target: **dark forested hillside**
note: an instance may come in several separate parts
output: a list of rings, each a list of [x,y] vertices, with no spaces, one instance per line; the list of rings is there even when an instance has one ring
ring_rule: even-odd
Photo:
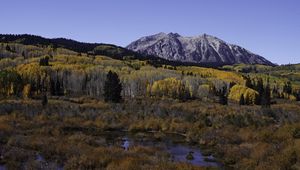
[[[86,53],[90,51],[93,51],[95,47],[105,44],[89,43],[78,42],[70,39],[61,38],[58,38],[50,39],[39,36],[26,34],[19,35],[5,34],[0,34],[0,42],[5,43],[18,43],[26,45],[46,46],[51,46],[55,48],[64,48],[78,52]],[[113,45],[109,46],[116,47],[118,46]]]

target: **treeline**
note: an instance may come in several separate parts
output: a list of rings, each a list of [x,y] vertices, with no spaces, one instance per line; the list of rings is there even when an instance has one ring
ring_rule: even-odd
[[[43,95],[44,93],[55,96],[80,96],[84,95],[101,98],[104,98],[105,90],[105,83],[107,79],[107,74],[111,69],[118,73],[122,87],[121,95],[125,98],[132,98],[141,96],[156,97],[168,97],[185,101],[186,100],[198,98],[210,98],[217,95],[224,85],[228,89],[229,84],[224,81],[216,79],[209,81],[205,78],[202,78],[201,75],[184,75],[179,71],[160,68],[156,68],[148,66],[144,66],[140,69],[129,68],[124,63],[119,66],[123,71],[118,70],[115,66],[113,70],[111,66],[103,67],[105,64],[101,66],[87,67],[84,65],[74,65],[70,64],[62,65],[52,65],[49,61],[49,57],[41,57],[38,63],[21,64],[14,69],[9,69],[1,72],[0,87],[2,92],[1,94],[3,97],[14,96],[29,98]],[[226,90],[226,94],[230,91]]]
[[[56,61],[47,56],[40,58],[39,63],[22,64],[13,69],[4,70],[0,72],[0,83],[1,97],[15,96],[29,98],[39,96],[45,94],[56,96],[80,96],[84,95],[105,99],[105,82],[108,80],[107,75],[111,69],[114,73],[113,76],[118,77],[122,86],[120,91],[120,95],[125,98],[144,97],[146,96],[151,97],[164,98],[162,97],[177,99],[184,101],[194,99],[211,99],[225,105],[231,100],[235,101],[243,105],[250,105],[254,104],[259,105],[270,106],[272,102],[271,99],[282,98],[300,100],[300,94],[299,90],[294,90],[291,82],[286,82],[282,87],[278,86],[271,86],[268,80],[264,80],[261,78],[252,78],[244,75],[245,85],[238,84],[235,82],[224,81],[216,78],[212,78],[210,72],[206,75],[194,73],[187,71],[185,72],[175,69],[170,69],[156,68],[148,66],[140,66],[140,69],[130,68],[124,63],[114,63],[115,69],[109,65],[102,63],[102,66],[85,67],[84,60],[81,61],[82,65],[66,64],[51,65],[49,60]],[[74,62],[62,57],[63,61],[74,63]],[[88,62],[95,62],[94,59]]]
[[[294,89],[291,82],[289,81],[284,82],[283,85],[279,85],[281,84],[275,82],[275,80],[271,85],[269,78],[265,80],[259,77],[251,78],[249,77],[251,76],[244,76],[245,82],[245,86],[252,89],[256,90],[258,92],[258,96],[256,100],[255,104],[269,105],[271,101],[271,98],[278,99],[288,99],[295,100],[299,101],[300,91],[299,89]]]
[[[246,76],[242,77],[241,74],[213,69],[208,68],[167,65],[167,64],[153,66],[147,61],[136,60],[125,56],[123,60],[115,60],[108,57],[94,55],[90,56],[86,55],[82,55],[63,49],[58,49],[55,53],[52,48],[43,48],[32,46],[29,48],[42,56],[30,59],[18,58],[10,60],[0,59],[1,77],[0,87],[2,97],[13,96],[34,97],[46,94],[56,96],[90,96],[104,99],[104,89],[107,78],[107,74],[110,70],[118,75],[122,85],[121,96],[125,98],[145,97],[172,98],[184,101],[194,99],[213,100],[225,105],[231,100],[244,105],[269,105],[272,103],[271,99],[282,98],[296,100],[300,100],[300,91],[293,88],[292,83],[287,81],[284,85],[271,83],[266,79],[255,77]],[[15,51],[19,54],[29,55],[29,51],[22,52],[24,46],[19,44],[0,44],[1,51]],[[48,55],[41,55],[46,53]]]

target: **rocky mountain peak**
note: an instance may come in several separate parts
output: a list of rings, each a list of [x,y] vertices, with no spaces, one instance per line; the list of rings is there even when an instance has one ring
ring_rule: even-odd
[[[214,63],[219,65],[244,63],[245,64],[254,64],[275,65],[264,58],[245,49],[239,46],[230,44],[216,37],[211,35],[205,34],[199,36],[189,37],[184,37],[177,33],[159,33],[154,35],[143,37],[127,46],[128,49],[141,53],[151,55],[155,55],[162,58],[170,60],[185,62],[204,63]]]

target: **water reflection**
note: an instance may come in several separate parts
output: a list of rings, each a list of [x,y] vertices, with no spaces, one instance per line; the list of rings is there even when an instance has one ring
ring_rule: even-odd
[[[129,138],[123,138],[123,142],[122,146],[127,152],[129,149],[130,143],[128,139]]]
[[[193,164],[193,165],[209,167],[218,167],[221,165],[216,162],[215,163],[215,159],[212,155],[206,156],[202,154],[200,149],[194,146],[186,145],[188,144],[178,142],[178,139],[174,139],[174,142],[172,137],[165,138],[161,140],[157,140],[153,138],[150,136],[135,136],[125,135],[124,137],[119,137],[116,135],[114,139],[108,139],[108,141],[114,140],[110,143],[112,143],[115,145],[119,143],[119,145],[127,151],[132,147],[140,145],[142,146],[157,147],[158,147],[165,150],[166,151],[170,154],[170,159],[175,162],[187,162]],[[121,143],[117,142],[121,138]]]

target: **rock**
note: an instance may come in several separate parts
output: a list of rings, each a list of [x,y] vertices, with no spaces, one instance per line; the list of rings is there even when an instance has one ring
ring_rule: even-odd
[[[253,53],[239,46],[230,44],[216,37],[205,34],[200,36],[190,37],[184,37],[176,33],[161,33],[150,36],[147,36],[133,42],[127,46],[127,49],[132,50],[138,52],[142,54],[153,55],[169,60],[176,61],[198,63],[207,63],[219,65],[234,64],[244,63],[245,64],[253,64],[274,65],[273,63],[260,56]]]

